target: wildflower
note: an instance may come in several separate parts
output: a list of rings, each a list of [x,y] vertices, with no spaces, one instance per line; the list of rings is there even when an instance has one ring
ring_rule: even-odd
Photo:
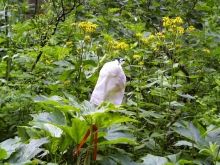
[[[152,49],[156,52],[158,52],[158,48],[156,46]]]
[[[93,23],[89,21],[84,21],[86,22],[82,22],[78,24],[78,27],[87,33],[91,33],[95,32],[95,31],[98,26],[98,25]]]
[[[142,34],[141,33],[137,33],[136,36],[136,37],[140,38],[138,37],[142,37]]]
[[[149,43],[148,39],[144,38],[141,39],[141,40],[145,45],[149,44]]]
[[[71,26],[76,26],[76,23],[72,23]]]
[[[175,17],[177,18],[173,19],[173,23],[177,23],[175,24],[179,23],[183,23],[183,21],[181,17]]]
[[[114,40],[110,40],[109,42],[108,40],[108,43],[110,47],[111,48],[117,49],[116,48],[116,47],[118,43],[118,42]]]
[[[40,17],[43,17],[45,15],[43,14],[39,14]]]
[[[163,26],[166,27],[171,25],[172,23],[169,17],[163,17]]]
[[[203,49],[203,52],[205,52],[209,54],[210,54],[210,50],[208,49]]]
[[[164,36],[161,32],[158,32],[157,35],[158,37],[163,39],[164,37],[165,39],[165,34]]]
[[[66,44],[67,46],[71,46],[72,44],[72,42],[66,42]]]
[[[81,47],[77,47],[77,51],[81,51],[83,49]]]
[[[154,35],[150,35],[149,38],[150,39],[154,39],[156,37]]]
[[[118,42],[115,48],[118,49],[124,50],[128,48],[128,44],[127,44],[124,42]]]
[[[178,48],[182,46],[180,44],[176,44],[175,47]]]
[[[138,63],[138,65],[143,65],[145,63],[141,61],[141,62]]]
[[[186,29],[189,31],[194,31],[195,29],[195,27],[191,26],[190,26]]]
[[[154,44],[159,46],[160,44],[161,46],[161,42],[155,42]]]
[[[119,51],[113,51],[113,54],[118,55],[120,54]]]
[[[70,84],[70,80],[67,80],[63,82],[63,85],[67,85]]]
[[[179,34],[183,34],[184,32],[184,28],[180,27],[177,27],[177,31]]]
[[[18,7],[18,4],[14,4],[14,7]]]
[[[84,39],[84,41],[86,41],[90,42],[91,39],[90,36],[85,36]]]
[[[134,54],[136,55],[133,55],[133,58],[137,59],[135,58],[140,58],[142,56],[138,55]]]
[[[197,70],[196,72],[199,73],[197,72],[201,72],[201,70]]]

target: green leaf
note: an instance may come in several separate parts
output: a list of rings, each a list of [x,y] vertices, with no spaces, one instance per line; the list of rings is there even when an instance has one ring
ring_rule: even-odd
[[[6,158],[7,156],[7,152],[3,149],[0,147],[0,160],[2,160]]]
[[[162,157],[156,156],[149,154],[146,156],[141,158],[144,162],[143,161],[144,165],[165,165],[163,164],[168,163],[168,160],[164,157]]]
[[[6,151],[7,153],[7,157],[5,158],[9,158],[10,157],[12,153],[14,153],[17,149],[18,148],[21,146],[20,139],[21,138],[16,137],[13,139],[9,139],[4,141],[0,143],[0,147]]]
[[[31,115],[33,118],[33,122],[51,123],[62,125],[67,125],[67,123],[66,119],[64,115],[61,111],[55,109],[52,113],[46,113],[48,112],[37,114],[39,115],[35,114]]]
[[[106,136],[103,137],[109,141],[105,142],[101,142],[100,145],[103,144],[111,144],[122,143],[126,143],[135,144],[135,140],[134,136],[130,133],[129,134],[129,130],[128,127],[124,126],[120,124],[115,124],[114,126],[113,124],[107,132]]]
[[[79,144],[85,135],[87,131],[89,128],[89,127],[86,122],[85,120],[81,120],[77,118],[73,118],[75,119],[72,119],[72,125],[71,127],[67,126],[63,126],[55,125],[58,126],[60,128],[72,138],[76,144]]]
[[[22,144],[16,151],[8,160],[9,163],[21,163],[26,162],[30,160],[38,154],[43,151],[45,150],[38,147],[40,147],[40,146],[49,142],[47,138],[42,138],[40,139],[35,140],[31,139],[29,144]]]
[[[118,153],[119,154],[116,154],[108,157],[112,158],[115,162],[116,162],[121,165],[141,165],[141,163],[137,163],[132,161],[132,160],[129,156]]]

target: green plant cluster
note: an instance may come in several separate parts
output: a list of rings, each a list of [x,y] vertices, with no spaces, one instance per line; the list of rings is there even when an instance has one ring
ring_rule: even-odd
[[[0,0],[0,129],[0,164],[11,165],[45,164],[50,165],[79,165],[83,164],[114,165],[220,165],[220,127],[220,69],[219,65],[220,61],[220,2],[216,0],[147,0],[116,0],[112,1],[104,0],[50,0],[34,3],[23,0]],[[120,107],[106,101],[98,107],[89,102],[90,97],[96,83],[100,70],[105,63],[114,59],[116,57],[121,57],[125,59],[123,67],[127,80],[123,104]],[[72,155],[88,131],[90,131],[90,136],[86,139],[85,143],[76,155]],[[98,133],[97,146],[97,159],[93,161],[93,156],[96,145],[95,133]],[[98,129],[97,131],[93,129],[94,124]]]

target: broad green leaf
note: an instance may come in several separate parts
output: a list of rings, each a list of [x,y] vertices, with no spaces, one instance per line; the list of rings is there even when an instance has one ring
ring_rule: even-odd
[[[0,143],[0,147],[6,151],[7,153],[7,157],[5,158],[9,158],[13,152],[14,153],[21,145],[20,140],[20,138],[16,137],[13,139],[9,139],[4,141]]]
[[[89,128],[89,127],[86,122],[85,120],[81,120],[77,118],[73,118],[75,119],[72,119],[72,126],[67,126],[55,125],[58,126],[60,128],[72,138],[76,144],[79,144],[85,135]]]
[[[46,113],[48,112],[37,114],[30,115],[33,117],[33,122],[51,123],[62,125],[67,125],[65,116],[64,115],[61,111],[55,109],[52,113]]]
[[[22,144],[16,151],[8,160],[9,163],[21,163],[26,162],[30,160],[38,154],[43,151],[45,150],[38,147],[40,147],[40,146],[49,142],[47,138],[42,138],[40,139],[34,140],[30,140],[29,144]]]
[[[137,163],[133,161],[132,160],[129,156],[118,153],[119,154],[116,154],[109,157],[111,158],[116,162],[121,165],[143,165],[141,163]]]
[[[129,133],[129,129],[126,127],[120,124],[115,124],[114,126],[113,124],[107,132],[106,136],[103,137],[109,141],[101,143],[102,144],[109,144],[124,143],[128,143],[135,144],[135,139],[131,133]]]
[[[169,162],[168,161],[165,157],[162,157],[156,156],[149,154],[147,156],[140,158],[144,161],[143,164],[146,165],[163,165]]]

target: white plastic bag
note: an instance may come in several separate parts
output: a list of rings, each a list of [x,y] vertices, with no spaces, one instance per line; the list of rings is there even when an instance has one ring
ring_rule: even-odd
[[[122,103],[124,94],[126,79],[126,77],[122,68],[118,61],[116,60],[117,61],[108,62],[103,66],[100,72],[99,77],[91,97],[90,103],[91,102],[97,105],[101,104],[102,102],[107,100],[117,105],[119,105]]]

